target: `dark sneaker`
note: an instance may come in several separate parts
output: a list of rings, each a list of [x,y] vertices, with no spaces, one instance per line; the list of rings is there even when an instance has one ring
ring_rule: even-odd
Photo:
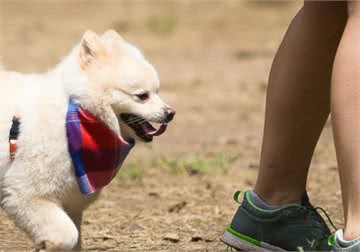
[[[329,239],[329,244],[332,245],[332,251],[337,252],[359,252],[360,250],[360,239],[356,239],[351,241],[347,241],[345,242],[343,238],[343,231],[341,230],[337,230],[334,235],[332,235]]]
[[[244,192],[244,199],[230,224],[221,239],[227,245],[238,250],[253,251],[329,251],[331,248],[327,241],[331,233],[325,222],[315,209],[310,203],[307,195],[305,193],[301,204],[290,204],[275,210],[265,210],[256,206],[251,202],[250,191]],[[238,199],[240,192],[234,193],[234,200],[239,203]]]

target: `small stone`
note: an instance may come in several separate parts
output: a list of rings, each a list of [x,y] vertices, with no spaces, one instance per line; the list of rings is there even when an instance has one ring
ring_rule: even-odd
[[[132,223],[132,225],[131,223],[129,227],[128,227],[130,232],[140,231],[144,230],[144,227],[141,225],[136,223]]]
[[[199,175],[200,174],[200,170],[194,167],[186,166],[188,167],[185,167],[187,172],[189,176]]]
[[[148,194],[150,197],[154,197],[159,198],[160,197],[159,193],[155,192],[149,192]]]
[[[176,204],[170,207],[169,206],[168,212],[171,213],[176,212],[174,213],[179,213],[187,204],[187,202],[186,201],[182,201],[182,202]]]
[[[191,239],[192,243],[193,242],[203,241],[203,238],[200,236],[193,236]]]
[[[251,163],[248,165],[249,169],[258,169],[259,167],[259,165],[255,163]]]
[[[253,182],[251,180],[247,179],[246,178],[245,183],[247,186],[253,186]]]
[[[163,239],[167,241],[169,241],[173,243],[176,243],[180,241],[180,239],[178,235],[174,233],[169,233],[165,235]]]

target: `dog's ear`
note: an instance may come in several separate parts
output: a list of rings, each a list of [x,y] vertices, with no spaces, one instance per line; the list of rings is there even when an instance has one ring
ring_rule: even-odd
[[[101,40],[95,32],[89,30],[84,33],[81,44],[80,53],[81,66],[83,69],[87,66],[97,57],[101,54],[101,52],[105,50]]]
[[[106,33],[102,34],[106,37],[107,37],[113,38],[119,40],[123,40],[123,39],[119,33],[118,33],[114,30],[111,29],[104,32]]]

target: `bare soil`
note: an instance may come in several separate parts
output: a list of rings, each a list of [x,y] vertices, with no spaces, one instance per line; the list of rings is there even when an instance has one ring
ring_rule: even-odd
[[[231,200],[234,190],[251,188],[256,178],[263,125],[265,95],[267,78],[272,59],[291,19],[301,7],[301,2],[209,1],[180,1],[0,1],[0,55],[7,68],[25,72],[46,71],[59,61],[81,37],[85,30],[92,29],[98,32],[113,28],[141,48],[158,70],[162,81],[162,96],[177,109],[177,116],[165,135],[156,139],[151,145],[138,145],[132,153],[127,164],[144,164],[145,169],[129,165],[121,170],[134,169],[133,176],[115,179],[104,191],[102,197],[85,212],[82,230],[83,248],[90,251],[223,251],[226,247],[218,240],[237,208],[237,204]],[[327,209],[337,225],[342,225],[341,196],[330,124],[327,123],[313,160],[308,187],[312,202]],[[200,156],[205,162],[220,153],[228,156],[239,155],[235,163],[228,163],[220,170],[207,167],[206,171],[197,173],[198,167],[192,167],[195,172],[173,172],[173,163],[161,168],[157,161],[162,156],[179,163],[194,156]],[[24,233],[18,230],[4,212],[0,210],[0,251],[31,250],[31,241]]]

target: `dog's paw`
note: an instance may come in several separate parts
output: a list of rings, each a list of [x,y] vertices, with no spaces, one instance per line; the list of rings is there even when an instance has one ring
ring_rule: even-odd
[[[61,251],[73,251],[77,244],[75,243],[71,243],[73,244],[68,243],[66,244],[62,242],[49,241],[45,241],[35,245],[35,247],[34,252],[42,252]]]

